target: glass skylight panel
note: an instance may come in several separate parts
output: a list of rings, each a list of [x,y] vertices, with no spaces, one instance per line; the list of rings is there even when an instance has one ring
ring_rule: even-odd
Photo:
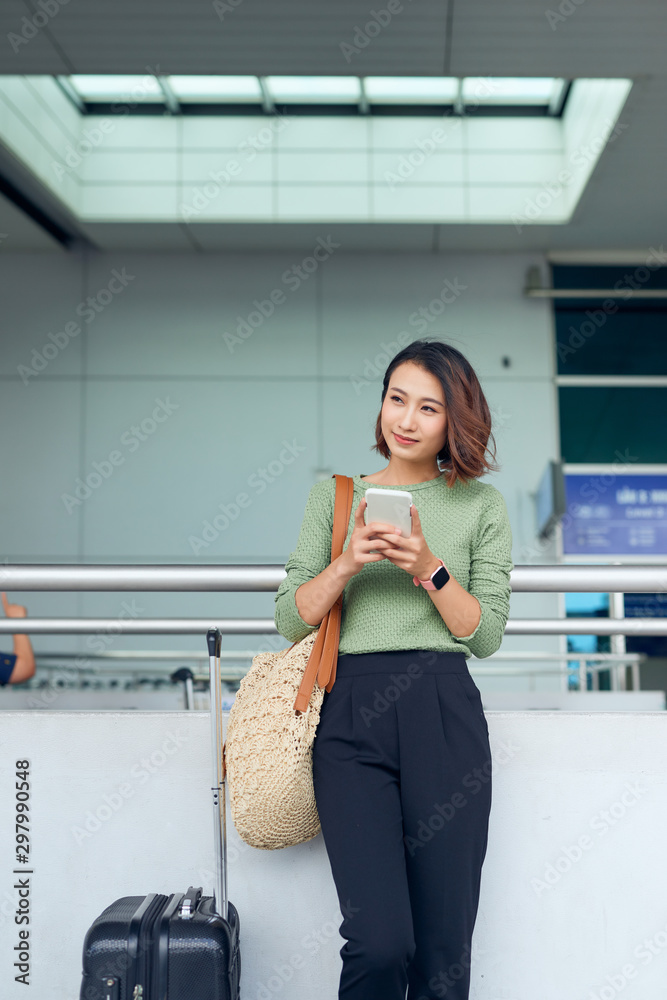
[[[376,104],[382,103],[399,104],[452,104],[458,89],[458,80],[454,78],[420,77],[364,77],[364,88],[369,101]]]
[[[305,77],[269,76],[264,79],[269,93],[275,102],[296,103],[315,103],[319,104],[332,103],[339,104],[346,103],[353,104],[359,102],[361,93],[359,77]]]
[[[348,105],[367,114],[375,106],[401,105],[404,109],[453,105],[458,114],[468,105],[489,109],[488,114],[501,114],[540,113],[560,115],[570,82],[562,78],[434,77],[280,76],[182,75],[164,76],[162,85],[153,74],[142,75],[73,75],[66,78],[71,91],[85,103],[126,101],[139,98],[142,103],[167,103],[173,112],[178,113],[178,104],[216,104],[220,105],[233,104],[264,105],[268,96],[268,103],[300,105]]]
[[[166,77],[173,92],[181,102],[201,102],[232,103],[259,102],[263,98],[258,78],[254,76],[199,76],[176,75]]]
[[[140,75],[89,75],[76,74],[69,77],[71,84],[82,99],[87,102],[104,102],[122,100],[141,95],[141,101],[149,101],[162,102],[164,98],[156,78],[150,74]]]
[[[551,99],[554,88],[554,78],[494,78],[490,77],[474,78],[469,77],[463,79],[462,92],[463,101],[473,100],[491,104],[542,105],[548,104]]]

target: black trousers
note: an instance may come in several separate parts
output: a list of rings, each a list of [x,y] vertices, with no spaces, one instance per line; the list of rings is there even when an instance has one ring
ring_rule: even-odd
[[[464,654],[416,650],[339,655],[335,685],[325,694],[313,747],[313,782],[322,832],[343,917],[339,1000],[406,1000],[426,1000],[469,1000],[472,934],[478,907],[482,863],[486,853],[491,796],[491,755],[487,724],[478,689],[469,672]]]

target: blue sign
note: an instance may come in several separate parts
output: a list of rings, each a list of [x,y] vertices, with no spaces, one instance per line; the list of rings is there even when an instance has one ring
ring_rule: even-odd
[[[644,618],[667,617],[667,594],[663,593],[633,593],[624,594],[624,609],[625,617],[639,617]]]
[[[624,594],[624,609],[626,617],[655,618],[662,618],[667,617],[667,593],[635,593]],[[626,651],[644,653],[649,656],[667,657],[667,636],[626,636]]]
[[[565,474],[565,513],[563,517],[563,553],[570,555],[623,556],[667,556],[667,474],[634,474],[630,472],[616,473],[611,471],[603,474]]]

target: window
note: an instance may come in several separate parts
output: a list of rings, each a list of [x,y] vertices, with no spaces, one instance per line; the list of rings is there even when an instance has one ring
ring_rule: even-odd
[[[614,463],[622,455],[631,455],[636,462],[665,463],[667,459],[667,268],[648,256],[645,264],[620,266],[553,266],[553,289],[592,290],[591,296],[554,298],[556,341],[555,345],[560,417],[562,461],[573,463]]]
[[[667,387],[559,386],[561,455],[564,462],[575,463],[615,463],[623,459],[641,463],[663,463],[667,461]]]

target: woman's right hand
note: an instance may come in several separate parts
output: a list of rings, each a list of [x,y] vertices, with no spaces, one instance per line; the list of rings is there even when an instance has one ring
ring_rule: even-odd
[[[339,556],[340,564],[348,575],[356,575],[366,563],[376,562],[386,558],[381,551],[371,553],[371,549],[379,550],[392,547],[390,543],[374,535],[378,531],[397,533],[397,527],[388,523],[378,522],[364,523],[364,514],[367,504],[365,496],[356,507],[353,531],[347,546],[343,553]]]

